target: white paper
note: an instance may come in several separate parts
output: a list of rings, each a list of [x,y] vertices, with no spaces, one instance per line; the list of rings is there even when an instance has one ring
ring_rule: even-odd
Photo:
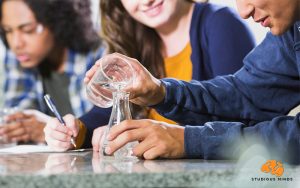
[[[17,154],[30,153],[62,153],[57,151],[56,151],[52,149],[48,146],[44,145],[18,145],[16,146],[5,148],[0,149],[0,154],[3,153]],[[86,151],[83,149],[79,149],[77,150],[70,150],[65,152],[75,152]]]

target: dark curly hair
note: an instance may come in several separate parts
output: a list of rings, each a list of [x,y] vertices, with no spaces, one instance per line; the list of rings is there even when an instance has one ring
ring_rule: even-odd
[[[75,51],[83,53],[86,53],[99,47],[101,43],[98,33],[94,30],[91,18],[90,0],[23,0],[25,4],[29,7],[35,16],[36,20],[40,23],[47,27],[53,34],[56,45],[66,47]],[[8,0],[0,0],[0,21],[2,18],[2,5],[4,1],[10,1]],[[5,36],[1,31],[1,37],[6,46],[8,47]]]

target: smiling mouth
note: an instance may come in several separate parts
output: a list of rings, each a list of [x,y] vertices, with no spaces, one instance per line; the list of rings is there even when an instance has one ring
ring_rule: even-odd
[[[145,10],[142,11],[147,14],[149,16],[155,16],[159,14],[160,12],[164,1],[162,1],[158,3],[157,4],[152,6]]]

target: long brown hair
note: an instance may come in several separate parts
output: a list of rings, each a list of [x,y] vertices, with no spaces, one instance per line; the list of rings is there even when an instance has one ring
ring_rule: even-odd
[[[161,47],[162,43],[160,38],[155,30],[144,25],[138,22],[132,18],[124,8],[120,0],[100,0],[101,24],[101,36],[107,46],[107,52],[109,53],[118,52],[138,60],[157,78],[161,78],[165,77],[165,71],[164,66],[163,57],[161,53]],[[132,114],[135,119],[139,119],[148,117],[148,109],[136,105],[132,105]]]
[[[101,36],[104,40],[107,47],[108,53],[118,52],[126,55],[130,57],[135,58],[141,62],[155,77],[160,78],[165,77],[165,73],[164,66],[163,57],[161,53],[161,47],[162,43],[160,38],[155,30],[144,25],[138,22],[132,18],[124,8],[120,0],[100,0],[101,24]]]

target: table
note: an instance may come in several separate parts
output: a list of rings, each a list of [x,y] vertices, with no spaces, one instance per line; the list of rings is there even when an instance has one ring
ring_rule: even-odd
[[[99,153],[90,150],[82,152],[52,153],[11,154],[0,154],[0,188],[6,187],[10,188],[23,187],[33,188],[33,187],[80,188],[105,187],[109,188],[126,187],[225,187],[249,187],[258,186],[266,183],[272,187],[299,187],[299,178],[300,172],[299,167],[285,167],[285,177],[293,177],[293,182],[282,181],[278,182],[253,182],[250,178],[257,177],[273,177],[273,175],[262,173],[259,169],[255,168],[251,170],[247,167],[242,169],[239,161],[218,161],[214,160],[210,161],[195,159],[165,160],[153,160],[121,161],[110,157],[102,158]]]

